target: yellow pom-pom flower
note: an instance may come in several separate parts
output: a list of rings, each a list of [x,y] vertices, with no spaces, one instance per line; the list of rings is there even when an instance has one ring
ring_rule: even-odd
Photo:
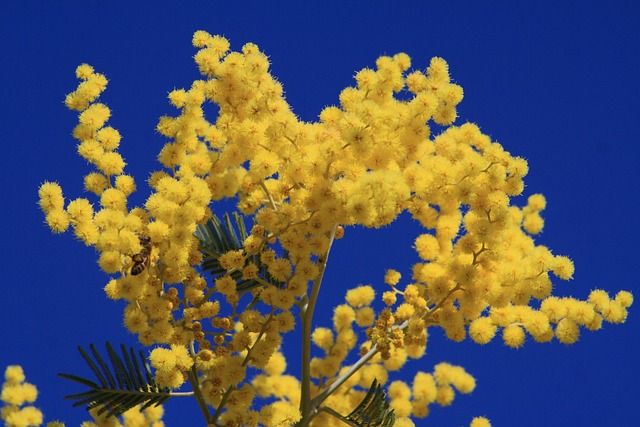
[[[525,333],[521,326],[515,325],[508,325],[503,331],[503,340],[505,344],[509,347],[517,349],[524,345],[525,337]]]
[[[438,241],[433,235],[429,234],[421,234],[415,241],[415,247],[418,254],[422,259],[427,260],[432,260],[437,258],[440,249]]]
[[[572,260],[565,256],[555,256],[552,268],[552,272],[559,278],[563,280],[569,280],[573,277],[574,269],[574,265]]]
[[[485,417],[479,416],[481,417],[474,417],[471,422],[469,427],[491,427],[491,424],[489,420]]]
[[[114,188],[107,189],[101,194],[100,201],[101,206],[107,209],[118,211],[122,211],[126,209],[126,204],[127,200],[126,196],[123,192],[118,189]]]
[[[624,308],[626,308],[630,307],[633,303],[633,296],[630,292],[626,291],[619,291],[616,295],[614,300]]]
[[[101,254],[98,262],[103,271],[109,274],[112,274],[117,272],[122,268],[120,252],[116,251],[106,251]]]
[[[333,320],[334,326],[336,330],[340,331],[344,329],[349,328],[355,319],[355,311],[350,306],[345,304],[342,304],[337,306],[334,310]]]
[[[84,125],[88,126],[96,130],[102,127],[109,118],[111,113],[109,108],[105,105],[100,103],[96,103],[91,105],[79,115],[79,122]]]
[[[93,172],[86,175],[84,179],[84,188],[88,191],[100,196],[105,189],[109,186],[109,182],[106,176],[100,173]]]
[[[97,166],[104,174],[109,175],[120,175],[123,171],[126,164],[120,154],[116,152],[107,152],[102,155],[96,162]]]
[[[218,260],[220,264],[224,269],[228,271],[235,270],[240,270],[244,267],[245,261],[245,257],[242,250],[233,250],[227,252],[220,256]]]
[[[523,221],[523,227],[528,233],[533,235],[537,234],[541,232],[544,226],[544,221],[542,217],[536,212],[525,215]]]
[[[60,185],[54,182],[45,182],[40,186],[38,194],[39,194],[39,204],[41,208],[45,214],[55,210],[62,210],[64,205],[64,199]]]
[[[375,319],[375,314],[374,310],[370,307],[363,307],[356,310],[356,314],[355,321],[358,326],[363,327],[367,327],[372,325]]]
[[[155,220],[157,221],[152,222],[147,225],[147,229],[148,235],[154,243],[159,243],[163,241],[168,237],[170,229],[168,225],[164,222],[159,220]]]
[[[46,216],[46,220],[47,224],[54,233],[61,233],[66,231],[70,225],[70,221],[69,216],[67,212],[63,210],[54,210],[49,212]]]
[[[391,291],[387,291],[383,293],[383,298],[382,296],[383,301],[386,305],[390,306],[396,303],[397,299],[397,296],[395,292]]]
[[[118,148],[121,140],[121,136],[119,132],[115,129],[111,127],[105,127],[96,132],[96,137],[105,151],[112,151]]]
[[[479,344],[486,344],[492,340],[496,333],[497,329],[491,318],[487,317],[481,317],[472,321],[469,327],[469,334],[473,341]]]
[[[79,198],[74,200],[69,203],[66,209],[70,217],[76,224],[81,223],[86,223],[92,219],[94,214],[92,205],[87,199]]]
[[[375,297],[375,291],[370,285],[364,285],[348,290],[345,298],[347,303],[353,307],[360,307],[370,305]]]
[[[9,365],[5,370],[5,375],[4,373],[5,380],[8,385],[16,385],[25,381],[25,375],[23,369],[20,365]]]
[[[118,175],[115,180],[115,187],[128,197],[131,194],[136,190],[136,186],[135,181],[133,177],[128,175]]]
[[[528,206],[531,210],[536,211],[541,211],[545,209],[546,207],[546,200],[543,194],[534,194],[528,197]]]
[[[75,71],[76,76],[78,79],[85,80],[89,79],[94,73],[94,68],[90,65],[85,63],[78,66]]]
[[[397,285],[401,278],[401,274],[397,271],[393,269],[388,269],[385,274],[384,280],[386,284],[393,286]]]
[[[558,323],[556,327],[555,334],[559,341],[564,344],[572,344],[576,342],[579,338],[580,332],[578,325],[572,320],[568,318],[564,318]]]
[[[436,400],[437,393],[437,389],[436,382],[432,374],[422,372],[418,372],[415,376],[413,382],[412,389],[413,395],[416,400],[422,401],[428,404]]]
[[[334,343],[334,339],[332,331],[330,329],[326,328],[319,327],[314,330],[311,337],[313,343],[323,350],[328,351]]]

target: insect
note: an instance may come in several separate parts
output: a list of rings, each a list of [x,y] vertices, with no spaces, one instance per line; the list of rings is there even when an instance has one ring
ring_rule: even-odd
[[[149,265],[152,245],[151,244],[151,239],[147,236],[140,236],[139,239],[142,246],[141,252],[132,256],[133,265],[131,269],[131,275],[138,275],[142,273]]]

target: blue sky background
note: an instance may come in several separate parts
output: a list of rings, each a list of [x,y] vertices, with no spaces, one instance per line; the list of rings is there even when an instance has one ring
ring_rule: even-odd
[[[546,227],[538,240],[556,253],[570,255],[577,265],[574,281],[557,283],[557,293],[585,298],[593,288],[634,290],[638,297],[638,220],[640,76],[639,9],[632,1],[586,2],[392,2],[251,2],[209,1],[100,2],[0,1],[0,41],[2,55],[0,109],[2,159],[2,291],[0,295],[0,367],[20,362],[40,391],[38,402],[48,420],[63,419],[72,427],[87,419],[82,409],[73,409],[61,396],[79,389],[55,376],[57,372],[84,372],[75,346],[104,341],[136,343],[121,325],[122,305],[108,301],[101,290],[107,278],[97,267],[95,253],[68,235],[51,236],[36,205],[38,185],[45,180],[59,180],[68,197],[79,197],[88,164],[75,154],[75,144],[70,135],[77,116],[63,106],[64,95],[75,88],[74,68],[87,61],[109,77],[110,85],[103,99],[113,110],[112,123],[124,136],[121,150],[139,184],[157,165],[155,157],[165,141],[153,131],[159,115],[175,113],[166,100],[167,91],[188,85],[198,74],[192,59],[191,35],[197,28],[229,37],[235,50],[252,40],[271,57],[273,74],[284,84],[287,99],[303,120],[314,120],[323,106],[336,103],[339,90],[352,83],[355,70],[372,65],[379,54],[409,53],[415,68],[425,68],[432,56],[443,56],[449,63],[453,78],[466,90],[457,122],[473,121],[515,155],[526,157],[531,165],[524,195],[541,192],[547,196]],[[497,341],[483,347],[467,342],[457,345],[434,332],[424,359],[408,364],[400,378],[411,378],[417,369],[429,370],[440,360],[462,365],[477,378],[478,389],[470,395],[457,398],[452,408],[435,407],[423,426],[464,426],[473,416],[485,414],[498,426],[638,426],[639,341],[640,310],[633,306],[627,323],[584,334],[575,346],[527,343],[522,350],[510,350]],[[405,217],[384,230],[347,230],[347,237],[335,245],[319,305],[318,324],[329,325],[330,307],[342,299],[346,288],[362,283],[381,284],[385,268],[394,267],[407,274],[416,257],[410,246],[419,229]],[[175,400],[167,405],[165,419],[169,426],[201,425],[195,402]],[[299,373],[298,337],[289,334],[290,372]],[[144,185],[132,201],[141,204],[147,194]]]

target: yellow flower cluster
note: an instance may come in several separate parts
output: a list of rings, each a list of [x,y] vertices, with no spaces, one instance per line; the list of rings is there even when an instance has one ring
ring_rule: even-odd
[[[359,327],[369,327],[367,334],[371,341],[365,342],[361,348],[361,354],[367,353],[373,343],[378,346],[379,352],[349,378],[326,400],[326,404],[340,413],[350,413],[364,397],[365,391],[374,380],[386,385],[390,372],[401,370],[409,357],[416,358],[423,357],[426,345],[426,323],[415,320],[405,321],[402,327],[390,328],[399,316],[409,320],[417,310],[409,302],[425,309],[425,303],[416,302],[421,299],[416,286],[410,285],[402,292],[394,288],[394,293],[402,294],[406,302],[393,313],[388,308],[382,311],[372,326],[375,316],[370,304],[374,301],[375,291],[371,286],[365,285],[348,290],[345,297],[347,303],[336,307],[333,320],[333,330],[321,327],[316,328],[312,335],[313,343],[325,352],[326,357],[312,359],[312,377],[318,379],[321,384],[330,384],[345,374],[351,366],[343,366],[346,358],[357,342],[358,334],[353,328],[355,322]],[[445,363],[437,364],[433,374],[417,373],[412,387],[401,381],[393,381],[388,387],[391,407],[398,418],[397,425],[414,426],[410,417],[424,418],[429,414],[428,404],[436,403],[446,407],[454,400],[454,388],[462,393],[470,393],[475,387],[475,379],[462,368]],[[314,418],[311,425],[328,426],[340,426],[340,422],[326,413]],[[370,321],[359,325],[357,313],[363,310],[371,311]],[[391,333],[383,339],[378,333],[390,329]],[[389,270],[386,277],[398,278],[394,271]],[[404,311],[410,311],[411,315],[402,316]]]
[[[390,404],[397,416],[407,418],[411,416],[421,419],[429,415],[429,404],[437,403],[442,406],[449,406],[455,398],[455,390],[465,394],[470,393],[475,387],[475,379],[462,368],[445,363],[441,363],[435,366],[433,373],[418,372],[415,376],[411,387],[403,381],[395,381],[390,384],[389,389]]]
[[[157,348],[152,351],[149,357],[150,362],[156,370],[156,383],[161,387],[178,388],[186,381],[186,372],[193,366],[194,362],[188,353],[186,347],[179,345],[172,345],[170,349],[162,348]]]
[[[311,377],[321,380],[322,383],[330,382],[339,374],[344,371],[343,365],[344,361],[357,344],[359,336],[353,326],[368,327],[374,323],[375,313],[371,305],[375,297],[375,290],[369,285],[363,285],[347,291],[345,298],[346,304],[335,306],[333,318],[333,330],[323,327],[319,327],[314,330],[311,337],[314,344],[325,352],[325,357],[316,357],[311,360]],[[355,406],[358,402],[354,399],[349,405]],[[375,379],[375,375],[371,375],[371,379]],[[380,375],[386,377],[386,372]],[[369,387],[370,383],[362,386]],[[371,370],[379,368],[365,368]],[[378,381],[383,382],[381,376]],[[384,370],[380,366],[380,372]]]
[[[357,405],[374,379],[385,385],[389,372],[400,369],[408,358],[421,358],[425,352],[429,327],[441,327],[454,342],[467,338],[485,345],[501,330],[504,342],[515,349],[523,344],[526,332],[541,343],[555,338],[564,343],[576,342],[581,327],[596,331],[603,321],[622,323],[633,298],[623,290],[612,299],[602,291],[593,291],[587,301],[552,296],[551,274],[564,281],[573,278],[574,263],[533,241],[544,225],[545,197],[534,193],[524,207],[512,206],[510,198],[522,194],[528,163],[512,155],[471,123],[453,125],[464,91],[451,81],[446,61],[434,57],[425,71],[411,71],[411,59],[404,53],[378,58],[375,69],[364,69],[355,74],[356,85],[340,92],[339,105],[323,108],[316,123],[299,121],[284,98],[282,85],[270,74],[268,57],[250,42],[233,52],[227,39],[198,30],[194,35],[195,61],[203,77],[184,89],[175,89],[167,96],[180,115],[161,117],[155,129],[168,140],[157,157],[164,169],[152,173],[148,181],[153,191],[142,207],[129,209],[126,202],[136,185],[119,153],[120,133],[106,124],[111,111],[97,100],[108,80],[87,65],[78,66],[79,87],[65,99],[66,106],[81,113],[73,135],[79,141],[78,153],[97,169],[85,176],[85,188],[99,197],[99,211],[84,197],[65,203],[60,185],[47,181],[39,188],[40,204],[49,227],[58,234],[72,226],[76,237],[99,251],[99,266],[113,277],[104,288],[109,299],[125,299],[124,324],[144,345],[167,344],[170,348],[157,348],[150,354],[160,384],[177,389],[188,379],[214,413],[207,420],[225,425],[310,425],[339,425],[328,413],[316,414],[306,401],[338,382],[337,391],[327,396],[324,405],[345,414]],[[391,289],[380,293],[385,308],[376,313],[372,307],[376,293],[369,284],[347,291],[346,302],[334,308],[333,329],[310,327],[330,247],[348,225],[383,227],[405,210],[426,229],[414,240],[419,261],[412,267],[411,282],[400,287],[401,273],[388,269],[383,280]],[[240,248],[231,248],[218,259],[225,273],[208,282],[199,269],[202,257],[194,231],[211,216],[211,202],[236,197],[238,210],[254,219],[251,231]],[[419,373],[412,387],[394,381],[392,405],[399,416],[397,426],[412,425],[411,416],[426,416],[428,403],[450,404],[456,390],[469,393],[476,383],[462,368],[440,363],[433,374]],[[283,334],[294,329],[296,306],[300,308],[305,344],[312,340],[325,356],[310,358],[310,372],[299,380],[285,374],[286,360],[279,350]],[[367,358],[353,374],[343,364],[355,347]],[[248,304],[237,289],[239,280],[255,280]],[[205,117],[205,103],[217,104],[220,112],[213,122]],[[255,396],[268,400],[260,411],[252,407]],[[437,135],[430,134],[433,123],[446,129]],[[488,426],[488,420],[479,417],[471,425]],[[186,373],[195,365],[196,376]]]
[[[491,427],[491,424],[489,420],[485,417],[479,416],[481,417],[474,417],[470,424],[470,427]]]
[[[27,403],[34,403],[37,397],[37,388],[32,384],[25,382],[25,377],[22,367],[18,365],[11,365],[5,369],[5,379],[0,398],[4,404],[0,412],[0,417],[6,427],[34,427],[43,425],[43,414],[39,409],[31,405],[23,406]],[[103,414],[97,415],[98,408],[94,408],[90,412],[95,421],[82,422],[81,427],[165,427],[162,418],[164,411],[163,406],[152,406],[140,411],[140,406],[136,406],[122,414],[121,419]],[[64,427],[64,423],[57,421],[47,422],[46,427]]]
[[[120,418],[104,414],[98,415],[95,408],[89,411],[94,421],[84,421],[79,427],[164,427],[165,425],[162,419],[164,412],[163,406],[151,406],[141,410],[139,405],[124,412]]]
[[[34,403],[37,397],[37,388],[32,384],[25,382],[25,376],[22,367],[18,365],[11,365],[6,368],[4,376],[5,380],[3,384],[0,399],[5,404],[0,411],[0,416],[7,427],[21,427],[38,426],[42,425],[43,419],[43,415],[41,411],[34,406],[30,405],[22,406],[28,403]]]

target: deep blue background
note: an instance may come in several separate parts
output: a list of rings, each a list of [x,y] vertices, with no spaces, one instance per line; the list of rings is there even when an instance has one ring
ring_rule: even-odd
[[[76,85],[73,69],[86,61],[108,76],[110,85],[102,99],[113,109],[112,125],[124,135],[121,151],[140,184],[157,165],[154,159],[164,140],[153,131],[159,115],[175,113],[166,100],[167,91],[187,85],[198,75],[192,60],[191,34],[198,28],[229,37],[235,50],[246,42],[254,41],[271,57],[273,74],[283,82],[289,102],[302,119],[313,120],[324,106],[336,103],[339,90],[352,83],[355,70],[372,65],[379,55],[407,51],[416,68],[424,68],[432,56],[442,56],[449,62],[453,78],[466,89],[458,122],[472,120],[511,152],[529,159],[526,195],[541,191],[547,196],[546,225],[539,242],[575,260],[576,272],[573,282],[557,284],[557,293],[585,298],[593,288],[638,290],[638,158],[640,141],[638,8],[631,1],[587,2],[414,2],[393,5],[380,2],[297,2],[292,4],[209,1],[100,2],[0,1],[1,82],[0,109],[2,160],[2,290],[0,294],[0,368],[13,363],[23,363],[29,380],[39,385],[39,403],[48,420],[63,419],[72,427],[86,418],[82,410],[72,408],[61,397],[75,389],[55,377],[56,372],[79,372],[81,362],[75,345],[106,341],[135,343],[121,325],[121,305],[108,301],[101,290],[108,278],[97,269],[95,254],[68,235],[51,236],[36,205],[38,185],[46,179],[60,181],[68,198],[82,196],[82,177],[89,168],[76,154],[70,133],[77,119],[61,102]],[[457,399],[452,408],[435,407],[431,416],[417,425],[464,426],[473,416],[485,414],[498,426],[638,426],[639,310],[633,306],[627,324],[585,334],[575,346],[527,343],[523,350],[509,350],[497,341],[484,347],[449,342],[434,333],[424,359],[407,365],[403,375],[411,377],[417,368],[428,370],[442,360],[465,366],[478,379],[475,393]],[[333,252],[319,307],[328,307],[341,300],[345,289],[360,283],[381,283],[385,268],[394,267],[407,274],[415,256],[410,247],[418,229],[409,219],[404,218],[384,230],[350,230]],[[201,425],[195,402],[175,401],[166,406],[169,426]],[[299,372],[297,337],[289,335],[290,372]],[[318,323],[328,324],[330,310],[318,311]],[[132,201],[140,204],[148,193],[143,185]]]

